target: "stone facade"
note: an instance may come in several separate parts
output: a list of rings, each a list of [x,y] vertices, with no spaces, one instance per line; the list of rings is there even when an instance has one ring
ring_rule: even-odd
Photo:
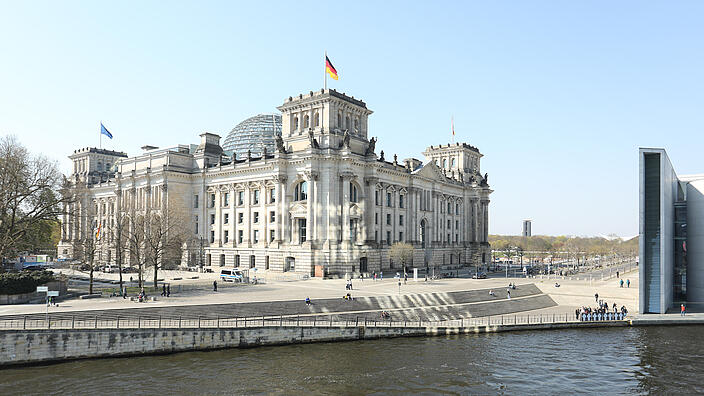
[[[344,276],[352,273],[397,272],[402,266],[390,260],[389,249],[394,242],[406,242],[414,246],[412,267],[482,264],[489,260],[488,227],[489,188],[486,175],[480,175],[480,150],[465,143],[431,146],[423,153],[426,160],[389,158],[375,150],[376,138],[368,138],[368,116],[372,113],[362,101],[333,90],[322,90],[287,98],[279,109],[282,114],[282,137],[277,139],[276,150],[259,156],[233,157],[223,153],[217,134],[202,133],[200,145],[184,145],[163,149],[147,147],[142,155],[125,159],[117,152],[111,162],[115,173],[97,183],[77,172],[71,179],[86,186],[77,204],[64,218],[59,257],[71,256],[71,241],[99,223],[107,234],[97,260],[108,263],[115,257],[108,243],[117,211],[134,214],[176,208],[187,213],[192,238],[185,247],[183,265],[237,266],[278,271],[292,271],[315,276]],[[97,154],[85,148],[70,158],[80,162]]]

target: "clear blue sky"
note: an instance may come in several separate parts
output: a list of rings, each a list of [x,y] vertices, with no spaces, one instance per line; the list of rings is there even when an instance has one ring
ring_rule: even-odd
[[[637,147],[646,146],[666,147],[679,174],[704,172],[700,155],[704,141],[704,2],[556,1],[406,2],[375,1],[197,2],[134,1],[130,2],[0,1],[0,135],[13,134],[32,150],[55,158],[68,171],[67,155],[78,147],[97,146],[101,119],[116,137],[103,146],[138,155],[140,146],[197,143],[199,132],[208,131],[223,135],[247,116],[275,110],[287,96],[322,88],[324,52],[325,48],[341,76],[328,86],[365,100],[372,111],[369,134],[380,137],[377,146],[388,154],[420,157],[426,146],[450,142],[450,117],[454,115],[457,140],[475,145],[483,152],[482,172],[488,172],[492,189],[490,233],[519,234],[523,217],[533,219],[533,234],[637,235]]]

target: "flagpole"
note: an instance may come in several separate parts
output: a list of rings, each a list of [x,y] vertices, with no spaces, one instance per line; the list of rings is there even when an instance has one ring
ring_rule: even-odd
[[[324,61],[326,62],[324,70],[324,90],[327,90],[327,53],[325,49],[324,54]]]
[[[100,144],[99,142],[100,147],[98,148],[102,149],[102,134],[103,136],[102,131],[102,121],[101,124],[100,139]]]

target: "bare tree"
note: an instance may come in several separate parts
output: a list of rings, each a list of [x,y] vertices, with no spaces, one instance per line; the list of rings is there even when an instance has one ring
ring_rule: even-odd
[[[17,254],[21,249],[20,245],[28,233],[40,223],[46,221],[55,221],[62,212],[62,205],[68,199],[69,195],[61,193],[65,186],[65,181],[56,164],[43,156],[31,155],[17,140],[13,135],[0,138],[0,260]]]
[[[72,245],[74,258],[80,259],[84,264],[88,265],[89,277],[89,293],[93,294],[94,273],[96,266],[95,258],[99,248],[99,241],[102,232],[96,222],[95,217],[96,213],[93,209],[93,205],[85,205],[81,213],[73,214],[77,217],[85,224],[85,228],[81,232],[80,238],[74,239]]]
[[[182,247],[187,237],[186,226],[184,219],[184,215],[185,211],[171,206],[167,211],[150,212],[148,219],[149,225],[147,234],[145,239],[146,255],[147,262],[152,266],[154,273],[154,289],[158,287],[157,283],[158,279],[158,269],[163,269],[166,262],[175,262],[180,260]]]
[[[412,245],[408,243],[400,242],[396,242],[390,247],[389,254],[392,260],[396,262],[402,263],[404,275],[406,272],[406,264],[411,262],[413,255],[414,250]]]
[[[143,276],[145,264],[145,253],[147,232],[146,229],[147,223],[144,215],[139,214],[131,218],[130,224],[128,230],[128,240],[127,242],[130,255],[130,262],[137,265],[138,271],[138,283],[140,288],[143,287]]]
[[[123,268],[125,253],[128,247],[129,233],[129,217],[124,216],[120,208],[116,208],[115,215],[115,221],[111,231],[112,233],[112,240],[111,247],[115,249],[115,262],[118,268],[120,290],[122,293],[123,287]]]

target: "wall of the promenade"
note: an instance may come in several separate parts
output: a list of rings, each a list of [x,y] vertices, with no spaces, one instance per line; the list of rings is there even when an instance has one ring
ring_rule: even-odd
[[[295,327],[221,328],[145,329],[97,329],[9,330],[0,332],[0,367],[7,366],[57,362],[74,359],[119,357],[229,348],[244,348],[268,345],[279,345],[305,343],[343,341],[414,336],[436,336],[522,330],[554,329],[580,327],[627,326],[627,321],[611,322],[551,323],[523,325],[501,325],[461,327]]]

